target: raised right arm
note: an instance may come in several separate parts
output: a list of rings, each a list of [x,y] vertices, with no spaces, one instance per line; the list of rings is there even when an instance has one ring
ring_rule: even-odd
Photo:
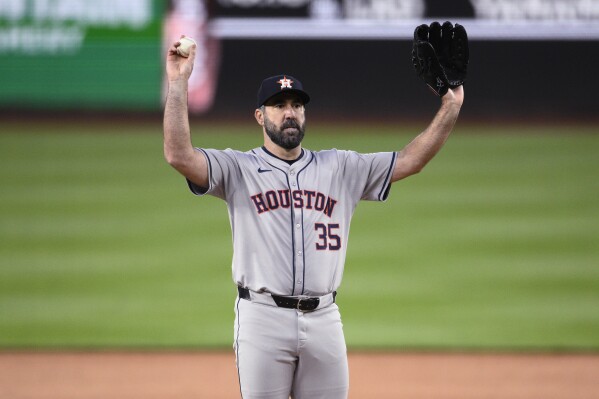
[[[176,49],[180,43],[176,42],[168,50],[166,62],[166,70],[168,81],[168,91],[165,105],[163,126],[164,136],[164,155],[167,162],[190,181],[201,187],[207,188],[209,184],[209,176],[207,160],[203,154],[193,148],[190,131],[187,100],[188,92],[188,81],[192,71],[196,50],[195,45],[191,47],[189,58],[179,56]]]

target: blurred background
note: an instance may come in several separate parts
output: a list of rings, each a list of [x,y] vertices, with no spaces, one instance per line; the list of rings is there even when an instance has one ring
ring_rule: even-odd
[[[0,0],[0,348],[104,348],[135,347],[230,348],[235,288],[231,280],[231,237],[225,204],[213,198],[193,198],[182,179],[163,161],[161,116],[165,90],[163,69],[165,49],[183,33],[199,43],[188,97],[195,146],[247,150],[261,145],[261,134],[252,117],[257,89],[263,78],[283,72],[300,78],[310,95],[306,147],[315,150],[334,147],[365,152],[399,150],[428,125],[439,103],[414,73],[411,62],[412,33],[418,24],[449,20],[466,26],[470,40],[470,63],[465,104],[451,140],[421,175],[395,184],[386,204],[361,203],[354,217],[344,280],[339,296],[349,348],[538,350],[589,351],[599,350],[599,100],[599,0],[171,0]]]
[[[163,103],[162,56],[168,44],[185,34],[198,40],[198,50],[190,97],[190,107],[195,114],[229,118],[253,109],[256,86],[263,78],[283,71],[301,76],[317,101],[311,111],[315,116],[369,118],[418,117],[430,115],[430,99],[413,73],[411,62],[411,38],[414,27],[423,22],[452,20],[467,26],[471,42],[472,66],[469,79],[469,97],[474,99],[463,112],[468,119],[503,121],[516,119],[544,120],[548,117],[572,121],[591,120],[595,117],[597,84],[594,74],[598,67],[599,5],[596,0],[458,0],[450,2],[439,0],[227,0],[201,1],[194,0],[80,1],[37,1],[16,0],[0,2],[1,105],[4,112],[29,114],[31,109],[51,111],[94,110],[159,112]]]

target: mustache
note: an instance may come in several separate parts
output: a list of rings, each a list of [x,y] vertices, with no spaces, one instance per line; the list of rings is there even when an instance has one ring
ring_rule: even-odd
[[[300,125],[294,120],[288,120],[284,122],[281,127],[282,130],[288,128],[294,128],[299,130],[300,129]]]

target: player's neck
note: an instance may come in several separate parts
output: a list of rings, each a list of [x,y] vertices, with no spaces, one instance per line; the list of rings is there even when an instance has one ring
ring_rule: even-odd
[[[296,160],[301,157],[302,151],[301,144],[295,148],[288,150],[268,141],[264,142],[264,147],[268,152],[276,157],[285,161],[292,161]]]

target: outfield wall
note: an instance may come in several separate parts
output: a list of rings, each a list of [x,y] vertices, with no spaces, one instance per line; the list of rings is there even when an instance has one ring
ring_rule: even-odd
[[[312,98],[309,110],[311,116],[320,118],[417,119],[430,116],[438,103],[421,80],[417,78],[411,64],[411,42],[406,40],[351,41],[347,40],[243,40],[228,39],[220,41],[220,67],[217,74],[214,104],[205,115],[211,118],[243,119],[253,112],[257,87],[262,79],[270,74],[289,73],[301,79]],[[597,121],[599,81],[595,76],[599,66],[599,41],[472,41],[469,75],[466,85],[466,102],[461,115],[462,120],[502,122],[508,120],[559,120],[591,122]],[[121,86],[116,92],[105,86],[85,101],[62,101],[50,91],[58,85],[66,85],[67,93],[75,91],[76,85],[54,80],[47,84],[40,75],[29,80],[37,86],[45,84],[49,91],[37,90],[37,98],[48,98],[46,106],[37,101],[28,104],[22,93],[17,99],[0,101],[0,112],[4,115],[29,114],[29,110],[56,112],[61,109],[70,114],[74,110],[108,110],[118,113],[141,109],[156,114],[161,113],[159,66],[153,66],[154,72],[142,80],[129,81],[137,95],[133,95],[125,82],[118,81]],[[91,81],[88,86],[96,87],[101,81]],[[9,86],[17,93],[18,81]]]
[[[262,78],[271,74],[290,73],[300,78],[313,99],[310,110],[313,115],[340,117],[419,117],[431,114],[431,104],[437,104],[428,89],[416,76],[411,63],[411,40],[380,40],[362,41],[340,40],[225,40],[222,44],[222,57],[215,103],[212,114],[224,116],[253,111],[256,90]],[[588,119],[596,118],[598,105],[599,79],[594,77],[599,69],[599,42],[594,41],[471,41],[471,56],[468,81],[465,87],[467,94],[463,117],[482,118],[501,121],[505,118],[547,118]]]
[[[220,42],[220,61],[214,104],[206,116],[218,118],[244,118],[243,114],[253,112],[256,91],[262,78],[271,74],[289,73],[301,79],[314,100],[309,108],[312,116],[339,118],[418,118],[429,116],[436,102],[424,84],[416,77],[411,64],[411,42],[407,40],[243,40],[227,39]],[[599,81],[595,76],[599,66],[599,41],[472,41],[466,102],[461,119],[485,119],[499,122],[508,119],[560,119],[588,121],[597,121]],[[100,109],[120,112],[141,109],[160,113],[160,68],[156,65],[145,81],[129,81],[135,91],[143,87],[142,96],[125,95],[127,82],[116,81],[122,86],[114,92],[114,100],[106,99],[110,91],[105,85],[88,101],[61,101],[49,91],[37,91],[37,95],[49,99],[46,108],[36,100],[31,106],[21,97],[16,101],[1,101],[0,110],[19,112],[29,109],[88,109],[95,104]],[[35,76],[31,80],[38,87],[43,84],[50,89],[62,84],[69,90],[76,89],[67,80],[44,82],[43,77]],[[88,84],[92,88],[101,82],[94,80]],[[11,84],[16,94],[17,82]],[[80,71],[77,75],[84,79],[85,74]]]

